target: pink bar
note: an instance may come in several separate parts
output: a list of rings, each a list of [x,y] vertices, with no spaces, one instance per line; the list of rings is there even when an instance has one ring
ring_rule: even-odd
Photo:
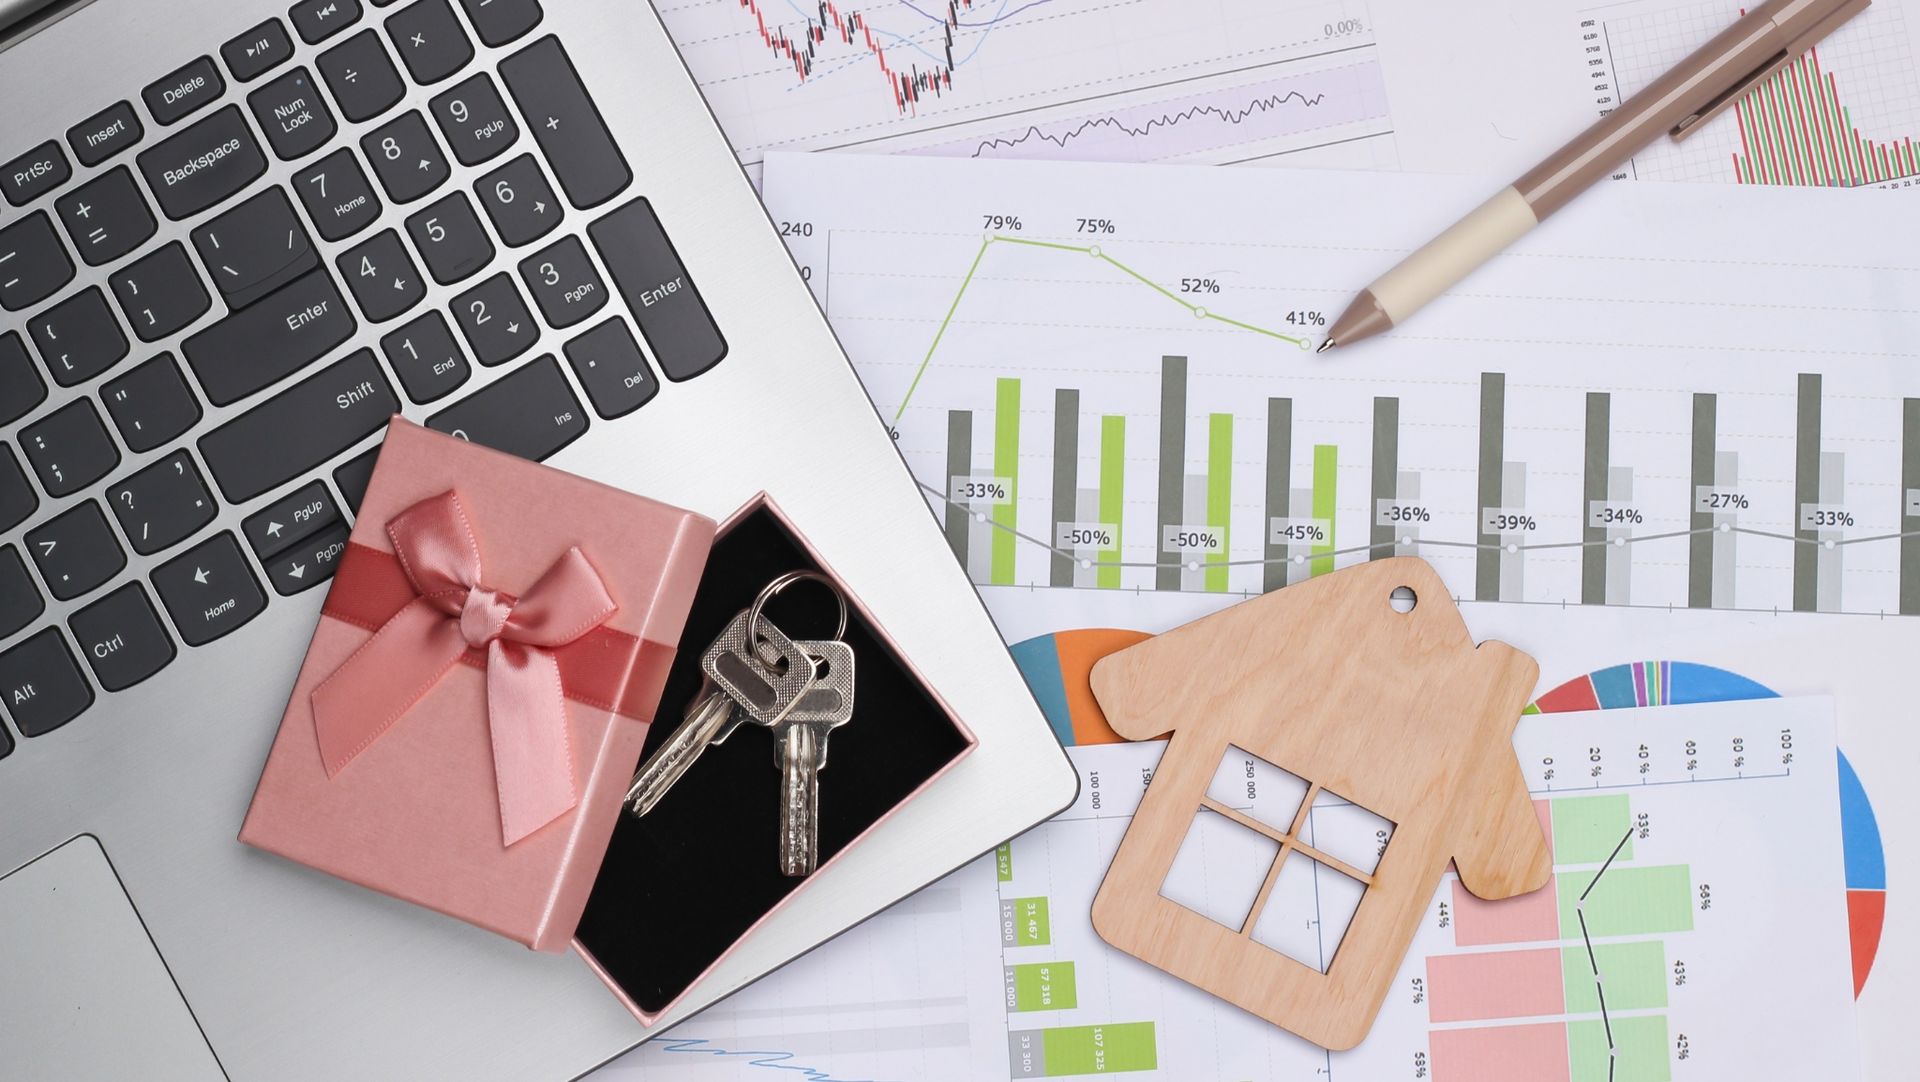
[[[1433,1022],[1487,1020],[1562,1014],[1564,1007],[1561,951],[1556,947],[1527,950],[1429,956],[1427,970],[1430,1017]]]
[[[1455,879],[1452,884],[1455,924],[1455,943],[1461,947],[1511,943],[1553,941],[1560,939],[1558,908],[1553,881],[1538,891],[1501,902],[1487,902],[1472,895]]]
[[[1429,1034],[1434,1082],[1569,1082],[1570,1072],[1565,1024],[1556,1023],[1433,1031]]]

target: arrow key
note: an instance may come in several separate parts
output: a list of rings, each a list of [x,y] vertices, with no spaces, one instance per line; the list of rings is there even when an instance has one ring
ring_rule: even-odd
[[[513,248],[528,244],[546,235],[562,221],[563,210],[532,154],[523,154],[477,181],[474,187],[482,205],[504,243]]]
[[[284,596],[298,593],[331,579],[345,553],[349,532],[345,523],[338,523],[300,542],[293,548],[266,563],[269,579],[278,593]]]
[[[415,306],[425,296],[425,286],[421,276],[395,230],[389,228],[337,257],[337,266],[368,320],[377,323],[396,317]]]
[[[324,481],[315,480],[274,501],[244,521],[243,532],[256,555],[264,561],[290,548],[302,539],[340,523],[341,513],[337,502]]]
[[[155,570],[150,578],[182,639],[194,647],[209,643],[246,624],[264,609],[266,600],[232,532],[219,533]]]
[[[521,355],[533,346],[539,337],[539,330],[511,277],[502,271],[454,299],[452,306],[453,313],[477,360],[484,365],[498,365]]]
[[[407,203],[425,196],[447,180],[451,170],[420,111],[415,110],[404,114],[363,137],[360,142],[361,148],[391,200],[396,203]]]

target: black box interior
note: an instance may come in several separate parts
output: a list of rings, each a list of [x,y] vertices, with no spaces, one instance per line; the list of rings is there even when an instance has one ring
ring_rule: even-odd
[[[772,732],[749,721],[707,752],[643,820],[622,810],[577,933],[578,941],[637,1006],[650,1014],[664,1009],[757,921],[807,879],[782,876],[777,863],[778,810],[781,780]],[[828,765],[821,775],[819,857],[821,865],[970,747],[966,735],[856,607],[852,605],[846,640],[856,654],[854,714],[828,741]],[[701,687],[700,654],[772,578],[792,569],[822,570],[779,516],[763,502],[716,539],[643,756],[664,743]],[[831,636],[837,614],[831,593],[819,583],[802,581],[789,587],[766,607],[766,616],[796,640]]]

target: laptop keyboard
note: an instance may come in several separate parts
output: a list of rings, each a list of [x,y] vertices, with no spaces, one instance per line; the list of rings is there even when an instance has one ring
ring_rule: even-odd
[[[532,35],[544,16],[538,0],[369,0],[308,0],[198,56],[0,166],[0,195],[16,212],[0,218],[0,305],[14,329],[0,335],[0,559],[0,705],[21,737],[38,736],[73,721],[105,693],[134,688],[188,650],[240,631],[272,601],[326,583],[339,558],[378,449],[339,460],[379,431],[404,402],[437,405],[428,426],[538,461],[566,446],[598,420],[626,417],[660,394],[661,380],[688,380],[718,364],[727,347],[560,41]],[[240,531],[207,530],[227,505],[249,509]],[[424,109],[402,109],[408,85],[441,88]],[[79,603],[65,622],[36,628],[51,601]],[[145,579],[123,577],[130,554],[162,560]],[[274,160],[297,166],[288,183],[256,184]],[[192,223],[187,238],[152,243],[164,223]],[[68,290],[83,268],[98,268],[106,285]],[[378,350],[345,346],[367,326],[379,328]],[[445,305],[428,305],[429,284],[459,289]],[[410,209],[403,223],[375,231],[390,206]],[[49,384],[82,391],[48,408]],[[18,751],[12,733],[0,725],[0,759]],[[210,425],[205,405],[238,407]],[[475,372],[509,366],[476,389]],[[604,311],[616,291],[631,314]],[[145,347],[191,330],[170,350]],[[65,505],[37,522],[46,500]]]

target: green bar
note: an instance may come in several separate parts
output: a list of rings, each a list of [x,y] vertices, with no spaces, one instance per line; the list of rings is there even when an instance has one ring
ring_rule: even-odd
[[[1597,864],[1606,861],[1630,830],[1632,818],[1628,797],[1624,794],[1555,799],[1551,804],[1554,863],[1558,865]],[[1632,844],[1630,838],[1621,849],[1616,860],[1624,861],[1632,858]]]
[[[1074,962],[1057,962],[1020,964],[1009,967],[1009,1005],[1014,1011],[1032,1011],[1070,1009],[1077,1006]]]
[[[996,869],[998,882],[1008,882],[1012,880],[1011,842],[1005,842],[996,847]]]
[[[997,585],[1013,585],[1017,537],[1013,532],[1017,525],[1019,428],[1020,424],[1020,379],[1002,378],[997,380],[993,473],[1009,479],[1008,501],[993,507],[992,518],[999,528],[994,531],[991,544],[990,582]]]
[[[1666,1019],[1660,1015],[1611,1019],[1614,1048],[1609,1055],[1607,1025],[1599,1020],[1571,1022],[1567,1025],[1571,1082],[1671,1082]]]
[[[1692,930],[1693,899],[1689,865],[1625,867],[1616,864],[1601,874],[1596,884],[1594,871],[1569,872],[1555,877],[1562,938],[1579,939],[1582,933],[1580,914],[1584,913],[1586,933],[1591,937],[1637,936]],[[1586,893],[1584,906],[1579,905],[1582,893]]]
[[[1214,413],[1209,416],[1209,441],[1207,510],[1209,527],[1219,530],[1222,542],[1220,551],[1206,553],[1205,590],[1224,593],[1227,589],[1227,563],[1231,549],[1230,528],[1232,463],[1233,459],[1232,414]]]
[[[1012,904],[1014,916],[1014,945],[1019,946],[1045,945],[1050,943],[1050,923],[1048,898],[1044,897],[1014,898]]]
[[[1096,572],[1096,585],[1101,588],[1118,589],[1121,584],[1121,533],[1124,505],[1125,451],[1125,416],[1103,416],[1101,429],[1099,475],[1099,515],[1101,522],[1110,524],[1113,530],[1113,546],[1099,554],[1101,565]]]
[[[1668,977],[1663,943],[1657,939],[1593,945],[1591,961],[1584,945],[1562,948],[1566,1014],[1598,1013],[1602,1010],[1594,977],[1595,963],[1604,979],[1606,1010],[1612,1011],[1663,1008],[1667,1006]]]
[[[1327,534],[1325,541],[1311,547],[1310,576],[1317,576],[1331,572],[1334,568],[1334,560],[1330,554],[1335,548],[1334,522],[1336,510],[1337,446],[1332,445],[1315,445],[1313,457],[1312,487],[1311,502],[1313,519],[1325,521]]]
[[[1153,1022],[1053,1028],[1041,1031],[1045,1076],[1053,1076],[1155,1070],[1157,1062]]]

